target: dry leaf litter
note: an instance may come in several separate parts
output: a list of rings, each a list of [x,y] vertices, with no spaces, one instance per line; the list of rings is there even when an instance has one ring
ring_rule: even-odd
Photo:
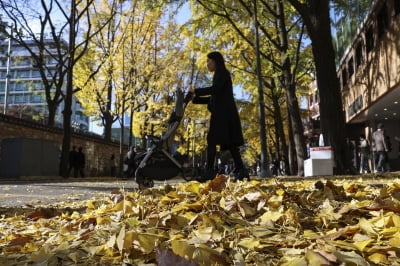
[[[112,191],[108,198],[95,198],[73,206],[43,206],[25,214],[3,214],[0,220],[0,265],[213,265],[400,265],[400,180],[396,178],[381,180],[366,180],[362,178],[347,180],[309,180],[289,181],[273,179],[254,180],[241,182],[230,182],[229,176],[221,175],[206,184],[191,182],[140,191]]]

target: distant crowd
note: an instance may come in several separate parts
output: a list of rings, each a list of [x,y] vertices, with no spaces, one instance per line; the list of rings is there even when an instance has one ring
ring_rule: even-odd
[[[77,178],[78,176],[83,177],[85,177],[84,171],[85,165],[85,155],[82,150],[84,149],[80,146],[77,151],[75,146],[73,146],[71,151],[69,153],[69,161],[68,176],[70,176],[72,170],[73,172],[73,177]]]

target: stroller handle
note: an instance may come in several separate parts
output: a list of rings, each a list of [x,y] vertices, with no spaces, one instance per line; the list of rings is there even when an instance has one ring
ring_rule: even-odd
[[[185,105],[187,105],[189,101],[190,102],[191,101],[194,95],[193,93],[189,91],[185,96],[184,101],[183,101]]]

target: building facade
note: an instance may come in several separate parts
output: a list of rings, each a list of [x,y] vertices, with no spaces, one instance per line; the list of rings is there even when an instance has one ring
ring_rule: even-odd
[[[385,133],[390,139],[392,149],[389,153],[389,160],[392,170],[400,170],[399,149],[399,142],[395,139],[400,136],[400,18],[400,0],[380,0],[374,1],[370,11],[361,25],[351,44],[347,49],[338,66],[337,72],[341,87],[343,107],[347,128],[348,137],[357,146],[360,134],[364,134],[371,143],[371,135],[376,129],[378,123],[383,123],[385,127]]]
[[[48,111],[45,96],[45,92],[41,76],[39,71],[35,66],[34,61],[29,51],[24,47],[9,41],[0,42],[0,108],[2,113],[7,112],[7,115],[14,116],[19,118],[45,122],[47,118]],[[88,131],[89,127],[89,118],[83,113],[83,109],[76,97],[73,97],[72,108],[72,127],[84,131]],[[47,74],[50,80],[53,73],[54,74],[57,65],[57,61],[49,55],[46,59],[45,63],[48,69]],[[64,108],[62,101],[56,112],[55,122],[57,126],[61,126],[63,117],[61,112]],[[43,44],[49,47],[48,51],[52,51],[52,49],[56,49],[52,40],[45,40]],[[26,41],[30,48],[36,50],[36,44],[32,41]]]

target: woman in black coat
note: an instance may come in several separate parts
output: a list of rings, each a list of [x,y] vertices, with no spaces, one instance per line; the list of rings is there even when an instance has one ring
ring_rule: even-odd
[[[233,92],[232,82],[230,74],[226,68],[223,57],[219,52],[212,52],[207,55],[207,67],[209,71],[214,72],[212,86],[210,87],[191,89],[190,93],[194,94],[193,103],[206,104],[211,114],[209,131],[207,137],[207,167],[202,179],[204,181],[209,180],[215,177],[214,166],[214,162],[216,154],[216,145],[220,145],[221,150],[229,150],[234,160],[235,165],[235,169],[234,173],[236,178],[241,180],[246,177],[249,177],[248,171],[244,167],[239,150],[239,146],[243,145],[244,143],[240,120],[234,99]]]

